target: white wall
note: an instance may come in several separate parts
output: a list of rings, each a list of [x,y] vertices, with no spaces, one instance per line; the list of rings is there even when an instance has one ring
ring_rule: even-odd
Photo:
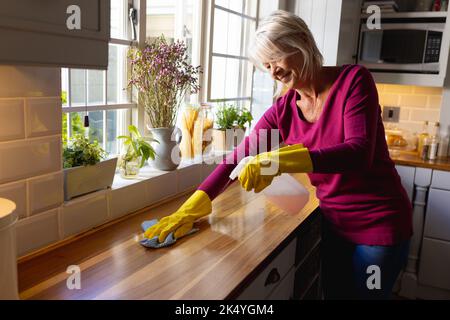
[[[60,206],[63,201],[63,183],[61,159],[61,128],[62,122],[60,68],[51,68],[0,66],[0,197],[9,198],[15,202],[20,220],[17,225],[18,246],[19,250],[29,250],[46,245],[59,239],[58,215]],[[29,232],[31,227],[34,232]]]

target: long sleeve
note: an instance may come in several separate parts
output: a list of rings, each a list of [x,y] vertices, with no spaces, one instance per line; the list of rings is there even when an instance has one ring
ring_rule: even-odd
[[[380,108],[378,102],[378,97],[376,87],[372,77],[367,69],[360,68],[350,87],[348,98],[346,100],[343,113],[344,129],[344,142],[333,146],[310,150],[310,154],[314,169],[314,173],[340,173],[358,170],[365,170],[371,167],[373,161],[377,135],[380,128],[379,124]]]
[[[249,155],[255,155],[262,152],[268,151],[276,147],[281,138],[278,130],[271,130],[278,128],[277,113],[277,107],[285,103],[285,97],[281,97],[263,115],[249,135],[236,147],[232,153],[228,154],[224,160],[217,167],[203,182],[198,189],[206,192],[212,201],[234,181],[229,178],[230,173],[243,158]]]

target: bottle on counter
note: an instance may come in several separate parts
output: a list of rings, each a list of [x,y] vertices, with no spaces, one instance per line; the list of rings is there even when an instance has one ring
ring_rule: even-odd
[[[430,138],[430,145],[428,154],[428,158],[431,160],[435,160],[437,157],[439,147],[440,139],[440,125],[437,121],[434,125],[433,129],[433,133],[431,137]]]
[[[418,155],[423,158],[422,156],[424,143],[425,139],[429,137],[428,128],[428,121],[424,121],[421,133],[418,136],[418,140],[417,147]]]
[[[429,160],[429,153],[431,141],[431,139],[428,135],[427,137],[425,137],[423,141],[423,145],[421,150],[420,157],[423,160]]]

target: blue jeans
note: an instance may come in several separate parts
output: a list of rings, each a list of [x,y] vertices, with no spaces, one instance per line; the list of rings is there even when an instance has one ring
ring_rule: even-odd
[[[409,249],[409,240],[403,242],[392,246],[380,246],[358,245],[348,242],[333,232],[324,221],[322,229],[322,283],[325,299],[351,299],[355,300],[362,299],[366,300],[379,299],[390,299],[392,290],[396,280],[400,272],[405,265],[407,260]]]

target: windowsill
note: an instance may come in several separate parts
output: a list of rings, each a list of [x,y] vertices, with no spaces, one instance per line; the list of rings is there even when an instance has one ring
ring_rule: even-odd
[[[168,174],[174,171],[178,171],[192,166],[197,165],[220,164],[223,157],[226,153],[218,152],[207,156],[202,161],[195,159],[191,160],[187,160],[183,159],[180,164],[178,168],[172,171],[162,171],[154,168],[149,165],[145,165],[144,167],[140,169],[139,176],[135,178],[129,179],[122,178],[117,170],[116,172],[111,190],[115,190],[155,178],[159,177],[163,175]]]

